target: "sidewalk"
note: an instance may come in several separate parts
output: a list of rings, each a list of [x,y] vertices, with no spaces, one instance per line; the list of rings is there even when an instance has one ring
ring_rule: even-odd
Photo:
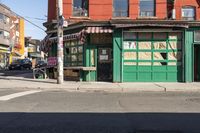
[[[0,89],[28,89],[33,89],[52,90],[61,90],[81,92],[110,92],[114,93],[121,92],[138,92],[142,91],[151,92],[168,92],[172,91],[191,92],[200,92],[200,83],[149,83],[117,83],[97,82],[80,82],[66,81],[61,85],[56,84],[56,80],[48,79],[34,79],[19,77],[10,77],[0,76]]]

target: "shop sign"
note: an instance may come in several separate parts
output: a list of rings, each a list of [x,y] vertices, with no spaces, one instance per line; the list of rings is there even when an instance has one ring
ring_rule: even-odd
[[[49,57],[47,61],[48,67],[52,67],[57,66],[57,57]]]
[[[107,61],[108,59],[108,55],[100,55],[100,60],[103,61]]]

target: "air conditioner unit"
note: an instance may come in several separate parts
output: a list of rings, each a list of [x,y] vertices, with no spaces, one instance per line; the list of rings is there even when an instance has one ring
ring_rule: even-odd
[[[172,11],[172,19],[174,19],[175,21],[176,17],[176,10],[174,8]]]

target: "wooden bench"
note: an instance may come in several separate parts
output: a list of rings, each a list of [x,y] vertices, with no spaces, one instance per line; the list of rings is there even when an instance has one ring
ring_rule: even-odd
[[[89,72],[89,76],[91,71],[96,71],[96,67],[64,67],[64,70],[79,70],[79,80],[82,81],[83,79],[82,78],[83,74],[82,76],[83,72],[82,74],[83,71],[88,71]],[[89,77],[89,82],[90,80],[90,75]]]

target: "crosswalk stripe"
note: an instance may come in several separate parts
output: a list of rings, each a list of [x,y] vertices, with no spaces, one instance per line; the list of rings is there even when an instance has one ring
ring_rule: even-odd
[[[32,94],[37,93],[42,91],[40,90],[30,90],[32,91],[27,91],[16,93],[3,96],[0,97],[0,101],[5,101],[13,99],[18,97],[22,97],[23,96]]]

